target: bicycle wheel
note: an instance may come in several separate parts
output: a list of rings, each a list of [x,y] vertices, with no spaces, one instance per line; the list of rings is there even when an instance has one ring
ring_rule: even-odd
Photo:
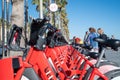
[[[100,66],[107,65],[113,65],[119,67],[119,65],[115,62],[110,61],[106,60],[103,60],[100,64]]]
[[[111,71],[110,71],[105,74],[108,78],[110,80],[120,80],[120,69],[116,69]],[[102,80],[100,77],[98,80]]]
[[[106,60],[101,60],[100,65],[98,66],[107,65],[113,65],[119,67],[119,65],[115,62],[110,61]],[[90,60],[91,63],[96,64],[97,60],[93,59],[94,60]]]
[[[104,67],[105,65],[109,65],[115,67],[117,66],[118,68],[118,64],[108,61],[104,60],[100,63],[100,66],[99,67]],[[90,67],[87,71],[84,77],[83,76],[83,80],[89,80],[90,75],[93,69],[93,68]],[[99,69],[100,68],[98,68],[98,69]]]

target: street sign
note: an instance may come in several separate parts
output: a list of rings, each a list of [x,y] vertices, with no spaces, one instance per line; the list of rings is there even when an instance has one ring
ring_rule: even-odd
[[[55,12],[58,10],[58,5],[56,3],[52,3],[52,5],[51,3],[49,7],[50,11]]]

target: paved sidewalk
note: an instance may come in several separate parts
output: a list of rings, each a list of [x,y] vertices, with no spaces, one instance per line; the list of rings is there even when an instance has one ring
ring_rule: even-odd
[[[106,59],[111,61],[114,62],[116,62],[120,67],[120,47],[118,51],[108,50],[106,50],[105,56],[106,54]]]

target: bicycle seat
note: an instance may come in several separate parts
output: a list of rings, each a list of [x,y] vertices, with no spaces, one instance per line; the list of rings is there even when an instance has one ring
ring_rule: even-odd
[[[94,47],[90,45],[87,46],[83,44],[75,44],[75,46],[77,46],[81,47],[85,49],[86,49],[90,50]]]
[[[94,47],[90,45],[89,46],[81,45],[81,47],[86,49],[90,50]]]
[[[100,53],[93,52],[89,52],[87,55],[94,59],[97,59],[99,57]]]
[[[120,40],[116,39],[108,39],[106,42],[106,46],[110,47],[115,50],[118,50],[118,47],[120,47]]]

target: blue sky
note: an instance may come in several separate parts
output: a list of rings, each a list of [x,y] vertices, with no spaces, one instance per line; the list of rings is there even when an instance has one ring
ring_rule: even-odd
[[[68,6],[67,4],[66,9],[68,14],[69,24],[68,23],[70,34],[70,38],[74,37],[72,36],[76,36],[82,38],[83,38],[84,34],[88,29],[90,27],[99,28],[99,27],[104,29],[104,31],[110,38],[112,34],[113,35],[116,36],[114,37],[120,39],[120,0],[68,0]],[[27,0],[29,1],[29,15],[34,16],[32,17],[37,18],[39,14],[35,11],[35,6],[31,5],[31,0]],[[1,7],[0,8],[0,18],[1,16]],[[2,0],[0,2],[0,6],[1,4],[1,2]]]
[[[67,10],[69,21],[70,38],[74,37],[72,36],[77,36],[81,38],[83,38],[85,31],[87,31],[89,27],[99,28],[99,27],[104,29],[104,31],[110,38],[112,34],[113,35],[116,36],[114,37],[120,39],[120,0],[68,0]]]

